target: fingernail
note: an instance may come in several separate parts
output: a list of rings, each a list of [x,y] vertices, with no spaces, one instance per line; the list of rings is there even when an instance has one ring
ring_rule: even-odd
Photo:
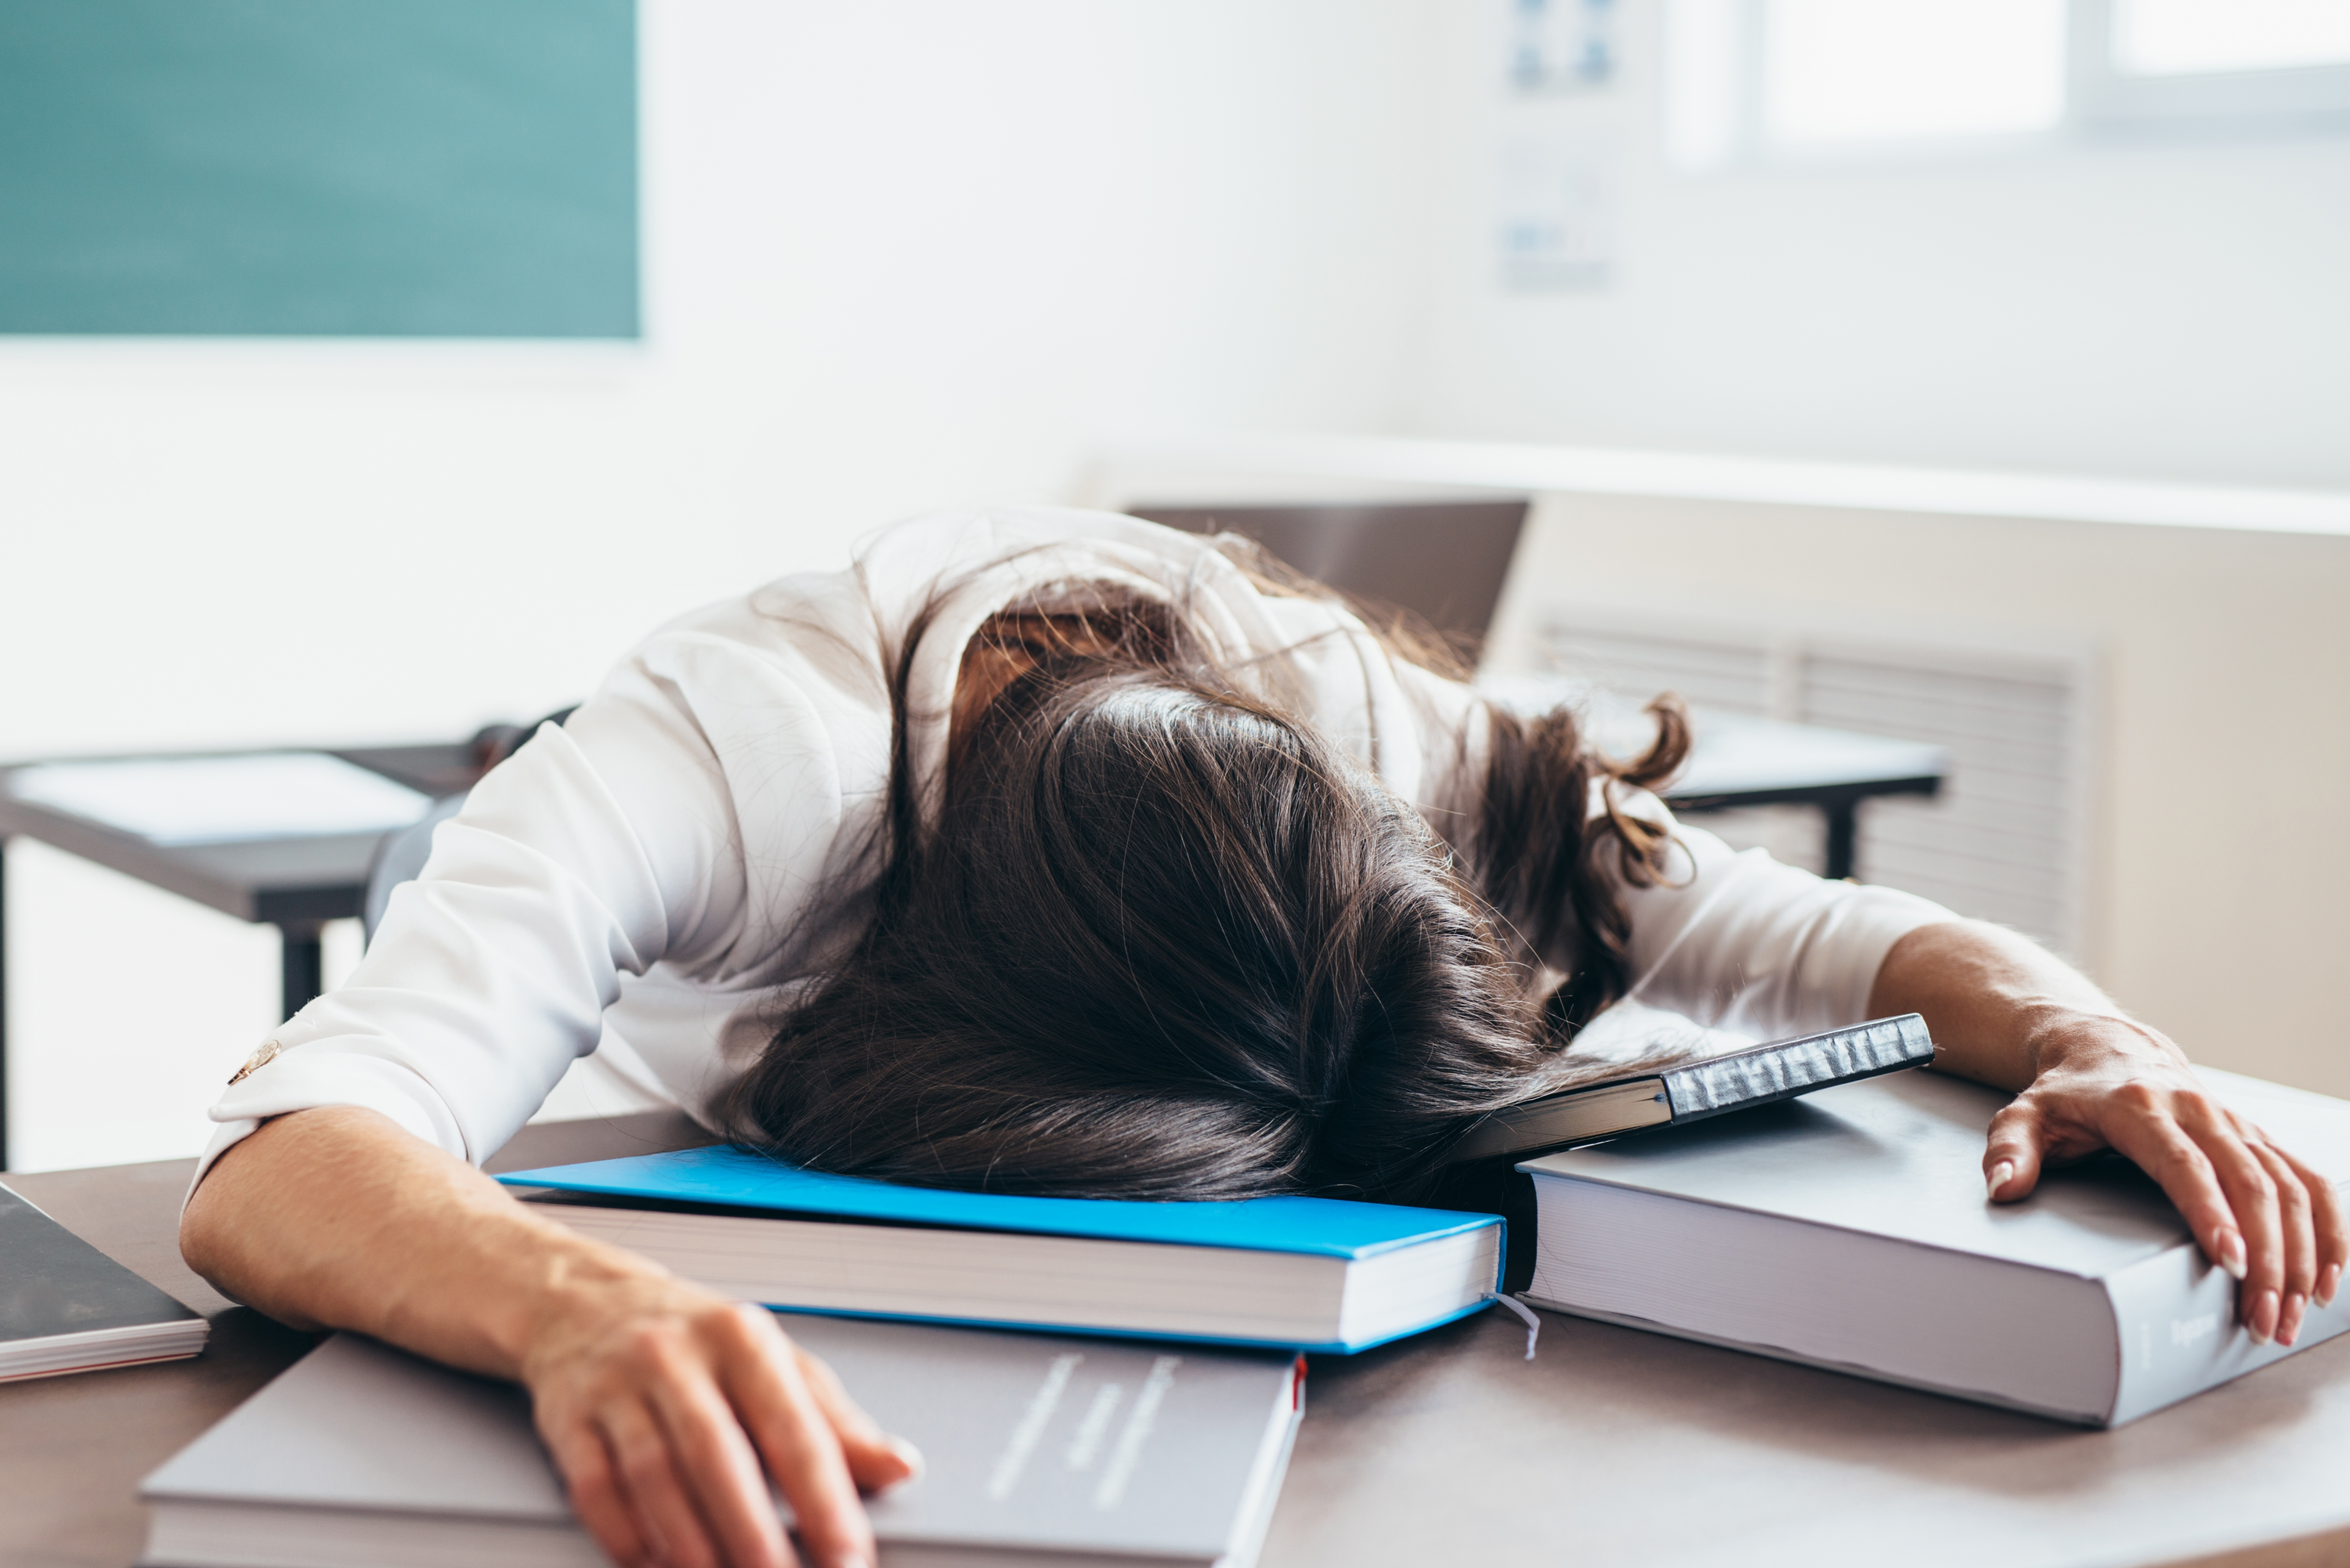
[[[861,1551],[851,1548],[841,1550],[828,1555],[826,1561],[826,1568],[874,1568],[872,1560]]]
[[[1987,1176],[1987,1194],[1993,1195],[2014,1175],[2015,1167],[2013,1161],[2002,1159],[1993,1165]]]
[[[2245,1325],[2253,1342],[2262,1345],[2269,1344],[2272,1336],[2279,1311],[2279,1293],[2270,1289],[2262,1293],[2256,1297]]]
[[[2342,1264],[2328,1264],[2321,1273],[2314,1291],[2314,1301],[2320,1308],[2328,1308],[2332,1306],[2343,1275]]]
[[[2240,1233],[2233,1230],[2221,1230],[2215,1237],[2215,1260],[2230,1275],[2240,1282],[2247,1278],[2248,1267],[2243,1241]]]
[[[2298,1292],[2286,1294],[2278,1322],[2276,1337],[2279,1344],[2290,1348],[2296,1341],[2305,1309],[2306,1298]]]
[[[887,1447],[908,1467],[908,1480],[920,1480],[927,1472],[926,1459],[919,1449],[908,1440],[899,1437],[891,1437],[887,1439]]]

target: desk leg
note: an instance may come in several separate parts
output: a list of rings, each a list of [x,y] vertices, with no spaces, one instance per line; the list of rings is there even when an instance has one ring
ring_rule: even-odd
[[[5,904],[5,836],[0,836],[0,1173],[9,1169],[7,1141],[8,1126],[7,993],[7,953]]]
[[[282,925],[282,1005],[284,1017],[289,1019],[322,992],[323,968],[321,928],[317,921]]]
[[[1825,821],[1825,839],[1823,875],[1831,881],[1856,877],[1856,842],[1858,799],[1823,803],[1822,808]]]

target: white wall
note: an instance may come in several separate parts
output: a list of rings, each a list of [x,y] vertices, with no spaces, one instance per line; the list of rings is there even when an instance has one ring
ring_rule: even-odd
[[[863,6],[809,0],[646,0],[643,97],[649,337],[643,347],[0,340],[0,757],[210,745],[452,736],[577,699],[631,639],[673,612],[786,570],[838,564],[854,532],[925,505],[1056,495],[1089,431],[1143,423],[1390,429],[1398,420],[1422,276],[1424,12],[1413,0],[1012,0]],[[202,1140],[198,1087],[222,1079],[269,1023],[270,948],[228,922],[50,854],[10,856],[12,1121],[20,1168],[182,1154]]]
[[[1658,0],[1626,0],[1626,80],[1586,101],[1512,101],[1501,88],[1500,5],[1477,6],[1481,26],[1448,28],[1441,70],[1451,199],[1413,426],[1428,434],[2330,487],[2350,485],[2350,139],[2121,144],[1693,177],[1667,171],[1659,150]],[[1505,142],[1613,147],[1618,181],[1615,283],[1592,293],[1507,294],[1496,283],[1493,169]]]
[[[154,744],[442,733],[573,698],[629,639],[671,611],[785,569],[835,563],[851,532],[920,505],[1056,493],[1087,431],[1108,423],[1391,426],[1415,301],[1419,24],[1412,5],[1324,0],[891,5],[647,0],[644,127],[650,337],[644,347],[0,340],[0,515],[10,568],[0,580],[0,659],[41,678],[11,680],[0,706],[0,754]]]

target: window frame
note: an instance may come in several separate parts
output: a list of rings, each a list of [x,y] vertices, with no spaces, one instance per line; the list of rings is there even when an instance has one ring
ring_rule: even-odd
[[[2116,68],[2116,0],[2069,0],[2066,124],[2085,133],[2327,131],[2350,129],[2350,62],[2328,65],[2156,75],[2127,74]]]
[[[1767,131],[1764,67],[1772,0],[1669,0],[1659,33],[1665,50],[1664,132],[1668,162],[1686,173],[1715,173],[1743,170],[1795,170],[1885,162],[2012,156],[2074,145],[2143,139],[2214,140],[2251,137],[2339,134],[2350,130],[2350,64],[2154,76],[2126,73],[2115,67],[2116,0],[2066,0],[2064,109],[2058,124],[2044,130],[1855,139],[1792,144],[1772,141]],[[1727,47],[1726,69],[1701,73],[1691,62],[1674,58],[1683,26],[1711,28]],[[1690,94],[1728,95],[1701,104]]]

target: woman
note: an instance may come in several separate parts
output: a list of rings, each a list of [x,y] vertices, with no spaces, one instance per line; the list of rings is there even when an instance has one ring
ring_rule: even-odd
[[[622,1563],[771,1564],[789,1560],[761,1472],[790,1499],[813,1562],[872,1562],[858,1497],[915,1467],[775,1324],[534,1216],[476,1171],[572,1068],[796,1161],[900,1180],[1109,1196],[1218,1198],[1294,1190],[1409,1198],[1427,1190],[1449,1146],[1495,1107],[1614,1067],[1577,1057],[1574,1034],[1608,1002],[1634,994],[1708,1022],[1777,1035],[1913,1010],[1927,1016],[1946,1069],[2021,1092],[1993,1125],[1984,1164],[1991,1200],[2022,1198],[2046,1161],[2116,1147],[2158,1179],[2210,1256],[2239,1278],[2246,1332],[2291,1342],[2310,1298],[2332,1299],[2350,1245],[2327,1184],[2202,1092],[2177,1048],[2026,941],[1894,891],[1827,883],[1674,825],[1650,794],[1686,747],[1671,708],[1648,756],[1618,765],[1593,754],[1566,711],[1527,720],[1496,711],[1325,595],[1242,549],[1100,514],[1029,511],[926,518],[884,533],[846,574],[795,577],[676,622],[641,645],[588,703],[494,771],[438,836],[424,877],[400,890],[352,980],[286,1024],[231,1085],[182,1226],[190,1262],[225,1291],[291,1323],[358,1329],[452,1364],[522,1381],[583,1520]]]

